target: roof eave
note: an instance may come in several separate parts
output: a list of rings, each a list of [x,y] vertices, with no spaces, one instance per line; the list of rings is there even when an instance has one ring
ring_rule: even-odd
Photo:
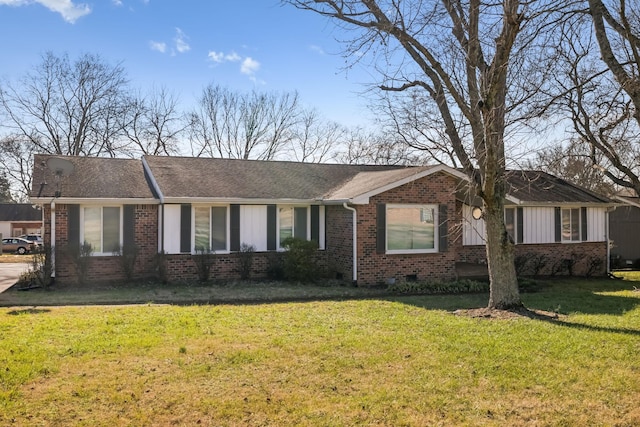
[[[61,204],[159,204],[159,200],[155,198],[91,198],[69,197],[31,197],[30,201],[35,204],[49,204],[53,202]]]

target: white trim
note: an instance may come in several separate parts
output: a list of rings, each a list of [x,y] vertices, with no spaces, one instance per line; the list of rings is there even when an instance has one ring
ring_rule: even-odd
[[[123,242],[123,205],[95,205],[91,204],[87,205],[79,205],[80,241],[81,246],[85,241],[84,237],[85,235],[84,209],[88,207],[93,208],[100,207],[100,238],[101,252],[93,252],[91,256],[113,256],[115,252],[104,252],[103,229],[104,231],[104,208],[119,208],[119,247],[121,247]]]
[[[219,254],[229,254],[230,240],[230,207],[226,204],[199,204],[191,204],[191,227],[192,232],[190,237],[191,241],[191,253],[196,255],[195,240],[196,229],[195,220],[195,212],[196,208],[207,208],[209,215],[209,248],[212,253]],[[217,250],[212,249],[211,246],[213,236],[211,231],[212,227],[212,207],[223,207],[226,209],[225,214],[225,249]]]
[[[152,204],[156,205],[160,204],[160,200],[153,198],[143,198],[137,199],[133,198],[56,198],[56,204],[68,204],[91,205],[108,205],[143,204]],[[35,204],[40,203],[50,203],[52,198],[30,198],[31,202]]]
[[[166,197],[163,203],[170,204],[209,204],[216,205],[224,204],[257,205],[290,204],[305,205],[318,204],[323,202],[316,199],[279,199],[257,198],[239,198],[217,197]]]
[[[439,252],[439,208],[438,204],[419,203],[413,204],[392,204],[385,204],[385,253],[390,255],[401,254],[414,254],[437,253]],[[389,245],[388,230],[389,232],[389,219],[388,212],[390,208],[410,209],[421,208],[419,209],[427,208],[432,210],[433,216],[433,248],[425,249],[388,249]]]

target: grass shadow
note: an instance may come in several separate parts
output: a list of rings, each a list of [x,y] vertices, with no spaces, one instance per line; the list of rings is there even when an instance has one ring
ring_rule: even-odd
[[[8,315],[17,315],[36,314],[40,314],[47,313],[51,311],[50,309],[36,308],[28,308],[24,309],[14,310],[7,312]]]

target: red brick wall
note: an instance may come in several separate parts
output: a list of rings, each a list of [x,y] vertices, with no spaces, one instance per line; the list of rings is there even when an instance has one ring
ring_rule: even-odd
[[[135,241],[139,251],[135,267],[135,277],[148,277],[154,274],[154,258],[157,251],[158,233],[158,205],[136,205],[134,210],[135,228]],[[55,252],[56,272],[56,280],[60,282],[76,282],[77,278],[75,265],[72,259],[66,254],[68,225],[68,216],[67,205],[61,204],[56,204],[55,208],[56,242]],[[119,258],[115,256],[93,256],[90,261],[90,266],[87,280],[121,280],[125,278],[124,271]],[[44,205],[44,232],[43,239],[45,243],[51,242],[51,210],[50,205]]]
[[[414,275],[418,280],[435,279],[450,279],[455,277],[455,240],[457,239],[455,209],[455,196],[456,180],[448,175],[441,173],[437,173],[401,186],[375,196],[371,198],[368,205],[357,206],[358,214],[358,286],[365,286],[383,283],[389,278],[393,278],[397,281],[405,280],[407,276]],[[427,204],[446,205],[448,212],[448,249],[443,252],[423,254],[377,254],[376,249],[376,208],[379,203],[416,204]]]

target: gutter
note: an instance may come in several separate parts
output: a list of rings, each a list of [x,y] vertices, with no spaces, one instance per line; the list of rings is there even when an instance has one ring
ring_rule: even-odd
[[[51,202],[51,223],[50,230],[51,240],[52,244],[50,248],[51,266],[51,273],[50,278],[55,279],[56,270],[55,265],[55,252],[56,254],[55,247],[56,237],[55,226],[56,228],[55,219],[55,197]]]
[[[352,281],[353,285],[357,285],[358,272],[357,253],[357,213],[356,209],[347,205],[347,202],[345,202],[341,205],[346,209],[353,212],[353,216],[353,221],[352,219],[353,224],[352,228],[353,232],[352,242],[353,250],[352,257],[353,267],[352,265],[353,274]]]

